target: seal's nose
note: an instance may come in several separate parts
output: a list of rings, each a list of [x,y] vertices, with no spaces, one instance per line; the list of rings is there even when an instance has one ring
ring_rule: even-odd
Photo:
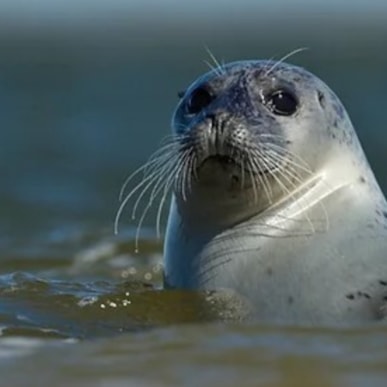
[[[207,150],[208,156],[223,156],[227,154],[227,152],[224,145],[226,137],[225,128],[225,123],[227,120],[228,115],[223,112],[214,112],[206,115],[207,127],[206,125],[205,141],[207,146]]]

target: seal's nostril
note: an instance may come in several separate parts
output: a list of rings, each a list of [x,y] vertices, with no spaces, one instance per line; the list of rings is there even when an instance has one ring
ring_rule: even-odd
[[[208,114],[204,117],[208,120],[212,122],[212,124],[214,123],[216,119],[216,115],[213,113],[209,113],[211,114]]]

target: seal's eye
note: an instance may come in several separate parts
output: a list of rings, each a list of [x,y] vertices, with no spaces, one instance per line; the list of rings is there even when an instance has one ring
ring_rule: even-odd
[[[296,112],[298,106],[298,102],[295,96],[291,92],[284,90],[277,90],[269,96],[267,101],[267,105],[271,111],[275,114],[285,116],[289,116]]]
[[[199,87],[193,91],[188,101],[187,106],[187,112],[190,114],[195,114],[200,112],[200,111],[211,103],[213,99],[213,97],[208,90],[202,87]]]

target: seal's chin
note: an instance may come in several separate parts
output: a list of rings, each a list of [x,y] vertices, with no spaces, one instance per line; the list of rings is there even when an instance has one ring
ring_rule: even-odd
[[[249,162],[245,161],[242,157],[233,157],[229,155],[219,154],[215,154],[203,158],[197,165],[195,175],[198,184],[202,186],[213,187],[220,189],[233,190],[241,190],[255,186],[260,186],[262,182],[270,179],[274,172],[278,169],[277,165],[269,166],[265,165],[259,166],[260,160],[253,160]],[[253,170],[252,166],[258,166]],[[245,160],[249,160],[246,156]]]
[[[221,175],[225,176],[230,175],[240,175],[242,172],[240,163],[234,158],[230,156],[226,155],[212,155],[203,159],[199,164],[197,168],[197,172],[200,177],[210,172],[213,175]]]
[[[219,188],[223,187],[229,189],[239,182],[244,172],[242,171],[240,163],[235,159],[227,155],[213,155],[206,157],[197,165],[196,175],[197,175],[199,184],[207,186],[216,186]],[[240,190],[240,184],[238,186]]]

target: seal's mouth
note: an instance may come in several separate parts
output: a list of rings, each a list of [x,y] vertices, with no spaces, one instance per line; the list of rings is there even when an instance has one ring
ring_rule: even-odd
[[[229,156],[225,155],[213,155],[209,156],[202,161],[201,165],[207,162],[216,162],[222,164],[237,164],[236,161],[236,160]]]
[[[197,169],[199,171],[201,170],[211,166],[216,168],[219,167],[225,171],[231,171],[235,174],[242,174],[242,170],[247,173],[250,173],[262,176],[273,172],[274,167],[270,169],[262,166],[259,170],[253,170],[249,169],[247,163],[230,156],[226,155],[217,154],[215,155],[211,155],[203,159],[198,166]]]
[[[200,162],[197,167],[198,172],[199,172],[204,169],[209,168],[213,168],[217,169],[219,168],[224,171],[229,170],[233,170],[239,168],[240,170],[240,163],[238,163],[237,159],[227,155],[218,154],[214,154],[206,157],[202,160]]]

